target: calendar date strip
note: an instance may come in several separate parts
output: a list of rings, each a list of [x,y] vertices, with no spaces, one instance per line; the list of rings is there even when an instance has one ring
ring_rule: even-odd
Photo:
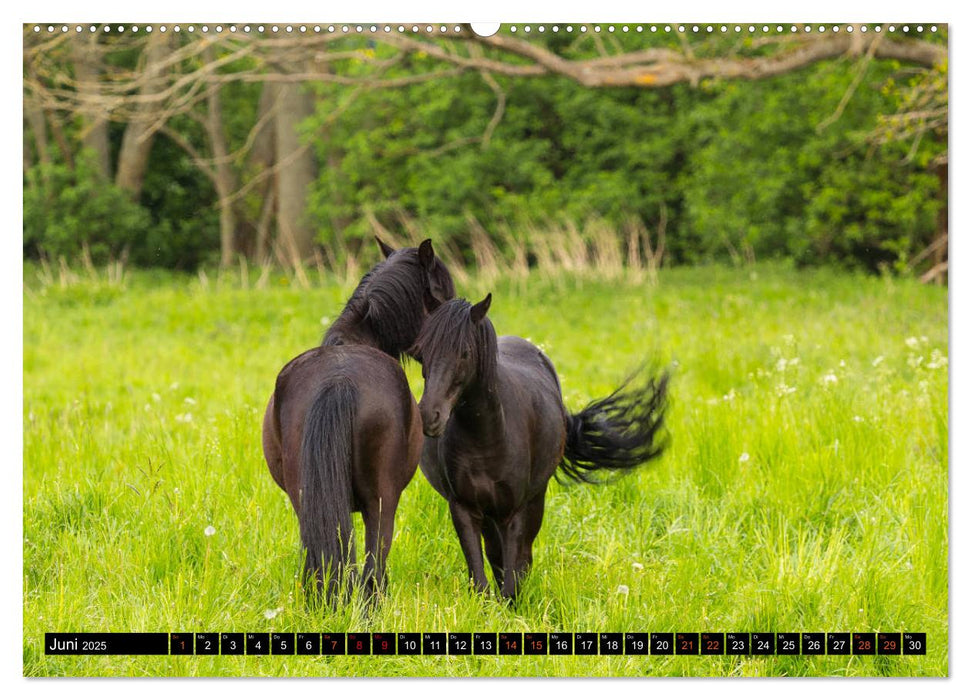
[[[827,655],[834,656],[927,655],[926,633],[904,632],[773,633],[769,632],[735,633],[595,632],[505,633],[500,632],[446,633],[313,632],[309,633],[45,633],[44,647],[46,655],[113,655],[276,656],[409,656],[559,656],[563,655],[684,656],[736,655],[743,656]]]

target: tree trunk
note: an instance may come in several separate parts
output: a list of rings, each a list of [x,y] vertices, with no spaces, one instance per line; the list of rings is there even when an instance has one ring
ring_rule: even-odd
[[[152,146],[157,128],[158,107],[150,102],[140,102],[134,109],[134,113],[125,130],[118,159],[116,178],[116,184],[127,191],[137,200],[141,192]],[[165,57],[168,47],[167,35],[157,32],[150,35],[143,53],[142,73],[146,76],[146,81],[139,92],[141,96],[149,96],[158,91],[164,83],[163,71],[159,64]]]
[[[33,137],[34,155],[34,162],[41,165],[46,165],[51,162],[48,141],[47,125],[43,107],[42,98],[35,93],[43,90],[34,63],[26,60],[25,55],[25,66],[32,88],[24,91],[24,118]]]
[[[222,121],[222,112],[218,89],[214,89],[207,99],[207,116],[206,127],[214,160],[215,187],[219,198],[220,222],[220,264],[224,267],[231,265],[237,252],[236,229],[237,222],[231,197],[237,188],[236,174],[229,160],[227,143]],[[213,60],[211,49],[207,49],[203,54],[207,63]]]
[[[275,116],[277,93],[276,84],[267,81],[263,86],[258,107],[256,131],[249,154],[247,168],[249,172],[263,173],[271,170],[275,165],[276,145]],[[257,189],[261,206],[253,237],[253,255],[256,262],[261,265],[266,264],[270,257],[270,233],[272,218],[276,210],[275,201],[275,177],[269,177],[260,182]]]
[[[936,167],[942,204],[938,217],[938,240],[948,241],[949,222],[948,217],[948,162],[944,161]],[[943,245],[935,251],[932,269],[938,270],[939,274],[935,276],[935,282],[941,284],[947,280],[948,262],[949,257],[948,253],[949,245]]]
[[[72,172],[75,166],[74,158],[74,154],[61,125],[60,118],[58,114],[52,109],[45,109],[44,113],[52,135],[62,156],[62,160]]]
[[[107,115],[99,104],[100,90],[101,62],[97,33],[78,37],[71,42],[79,100],[82,105],[80,109],[84,122],[82,130],[82,147],[93,151],[95,167],[105,179],[110,179],[111,175],[110,153]]]
[[[316,176],[316,166],[311,147],[301,143],[298,128],[302,121],[313,113],[313,97],[304,92],[300,85],[286,83],[278,86],[277,108],[274,120],[277,151],[276,164],[279,169],[277,175],[277,222],[279,241],[285,256],[295,265],[312,257],[314,236],[312,228],[307,224],[306,203],[309,188]]]
[[[47,133],[47,126],[43,111],[40,107],[25,103],[24,111],[26,120],[33,138],[34,148],[34,156],[38,164],[45,165],[50,163],[50,158]]]

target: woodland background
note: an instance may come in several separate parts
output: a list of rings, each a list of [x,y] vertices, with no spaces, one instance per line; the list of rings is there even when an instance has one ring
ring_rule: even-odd
[[[254,264],[303,270],[306,265],[355,273],[361,243],[373,233],[401,239],[432,237],[449,261],[481,266],[612,265],[649,268],[716,261],[788,260],[800,265],[833,265],[947,280],[947,27],[933,25],[724,25],[612,25],[514,26],[485,39],[457,25],[263,25],[167,26],[79,25],[24,27],[24,258],[48,263],[113,263],[181,269]]]

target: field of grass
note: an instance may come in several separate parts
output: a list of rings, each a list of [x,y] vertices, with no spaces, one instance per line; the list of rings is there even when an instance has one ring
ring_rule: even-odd
[[[903,280],[760,266],[662,270],[659,284],[578,276],[470,282],[458,290],[470,298],[494,291],[491,317],[499,333],[521,335],[544,347],[560,373],[568,406],[575,410],[610,391],[629,370],[648,358],[675,367],[669,414],[671,448],[656,465],[609,486],[552,484],[533,569],[515,609],[469,593],[463,558],[443,501],[418,473],[402,498],[390,561],[388,594],[369,616],[360,605],[311,613],[302,603],[298,577],[302,564],[296,517],[266,469],[260,446],[261,416],[278,370],[289,358],[319,342],[325,325],[337,315],[351,287],[336,282],[302,290],[278,275],[259,290],[238,280],[130,273],[122,284],[81,280],[63,286],[24,271],[24,674],[28,676],[400,676],[779,676],[939,676],[948,674],[948,338],[946,290]],[[460,631],[927,632],[927,656],[623,657],[50,657],[43,654],[43,634],[50,631],[147,632]],[[407,370],[415,396],[421,397],[420,368],[412,362]]]

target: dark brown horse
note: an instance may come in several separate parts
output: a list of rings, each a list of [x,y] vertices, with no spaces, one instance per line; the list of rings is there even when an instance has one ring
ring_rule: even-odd
[[[302,544],[306,548],[305,577],[309,589],[319,593],[327,577],[327,597],[332,600],[348,564],[356,564],[351,512],[361,511],[365,527],[366,553],[362,576],[368,596],[384,586],[386,561],[392,541],[393,521],[400,494],[414,475],[423,442],[420,417],[399,360],[412,345],[428,312],[426,305],[454,297],[454,286],[446,267],[435,257],[430,240],[418,247],[395,251],[378,241],[386,258],[363,277],[341,314],[325,334],[322,345],[293,358],[280,372],[263,421],[263,452],[273,478],[288,495],[299,519]]]
[[[488,592],[480,539],[484,540],[486,553],[502,596],[514,599],[520,581],[532,563],[532,544],[541,527],[547,485],[559,465],[566,476],[578,481],[597,482],[591,472],[602,470],[628,471],[659,456],[663,448],[661,432],[666,401],[667,375],[650,379],[642,386],[632,386],[630,380],[609,396],[594,402],[578,413],[570,415],[563,403],[559,380],[548,356],[521,337],[498,337],[487,315],[492,294],[473,306],[458,298],[444,303],[428,317],[412,353],[421,363],[426,385],[419,406],[426,436],[420,468],[434,488],[448,500],[450,513],[476,590]]]

